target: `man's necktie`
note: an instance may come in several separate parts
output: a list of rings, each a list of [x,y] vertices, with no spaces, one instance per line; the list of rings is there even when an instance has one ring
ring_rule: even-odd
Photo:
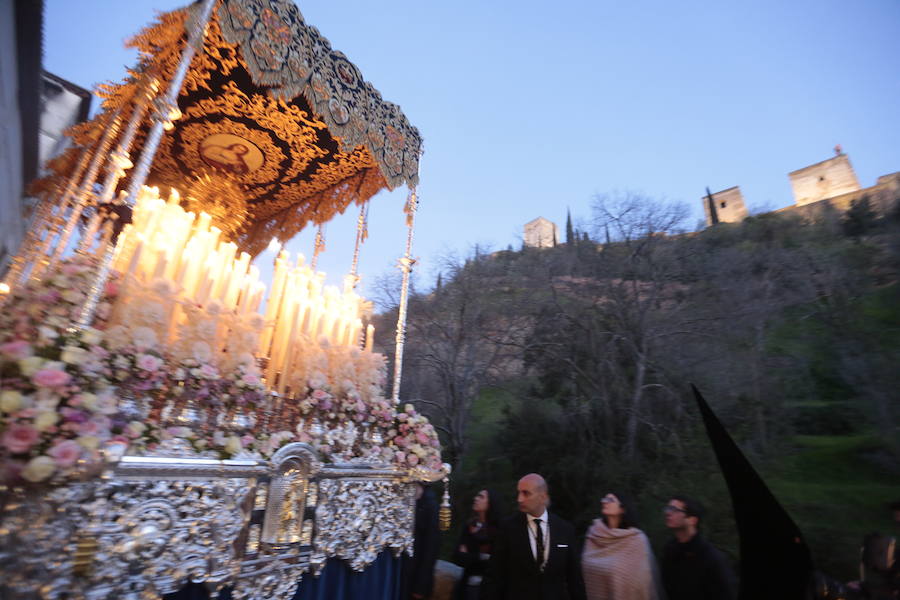
[[[534,523],[536,530],[536,562],[539,568],[543,568],[544,558],[544,542],[541,524],[541,519],[534,519]]]

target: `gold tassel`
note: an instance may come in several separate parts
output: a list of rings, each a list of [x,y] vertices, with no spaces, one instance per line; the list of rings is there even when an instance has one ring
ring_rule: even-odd
[[[444,477],[444,490],[439,512],[439,524],[440,530],[445,532],[449,530],[452,522],[452,516],[450,504],[449,486],[449,477]]]

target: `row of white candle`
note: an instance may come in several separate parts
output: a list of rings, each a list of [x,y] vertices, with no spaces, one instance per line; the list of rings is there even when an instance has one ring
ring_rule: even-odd
[[[282,250],[276,259],[272,292],[267,303],[265,317],[267,327],[261,338],[260,354],[269,358],[266,376],[269,381],[278,380],[277,391],[284,393],[287,376],[275,377],[278,373],[289,374],[299,365],[310,346],[317,347],[323,340],[332,345],[347,346],[358,346],[361,342],[363,301],[353,290],[353,278],[347,277],[343,294],[334,286],[323,287],[324,273],[317,273],[304,264],[304,255],[298,255],[296,264],[292,266],[289,253]],[[370,324],[366,330],[365,348],[371,352],[374,330]]]
[[[131,224],[126,225],[118,241],[114,266],[126,279],[146,286],[160,280],[170,283],[174,293],[164,300],[167,323],[158,325],[165,338],[173,338],[178,330],[178,326],[185,318],[180,302],[189,302],[205,306],[214,300],[218,301],[225,314],[250,314],[258,310],[265,293],[265,285],[260,281],[258,268],[250,265],[250,256],[243,252],[236,259],[237,245],[219,240],[220,230],[211,225],[211,217],[205,213],[195,214],[182,209],[177,191],[173,190],[167,202],[159,197],[158,189],[145,187],[141,191],[134,208]],[[215,340],[207,340],[213,345],[224,340],[225,331],[217,332]],[[223,321],[220,328],[227,328],[230,324]]]
[[[174,307],[166,311],[170,322],[162,328],[174,337],[179,322],[185,318],[179,304],[181,300],[205,306],[217,299],[226,314],[250,314],[259,310],[266,287],[259,279],[259,268],[250,264],[251,257],[245,252],[239,253],[235,243],[219,240],[221,233],[206,213],[195,214],[182,209],[178,192],[173,189],[167,201],[160,197],[158,188],[143,187],[134,208],[131,224],[125,226],[117,245],[114,267],[127,278],[150,286],[157,280],[169,281],[175,291]],[[260,337],[257,355],[268,357],[267,379],[283,393],[290,373],[300,368],[305,357],[320,350],[320,344],[357,347],[362,343],[367,351],[372,351],[374,328],[368,324],[363,338],[362,319],[366,304],[353,290],[356,278],[346,277],[343,293],[335,286],[322,286],[326,274],[310,269],[301,253],[293,266],[288,252],[282,250],[276,258],[272,288],[265,310],[264,327]],[[215,343],[225,337],[217,333]]]

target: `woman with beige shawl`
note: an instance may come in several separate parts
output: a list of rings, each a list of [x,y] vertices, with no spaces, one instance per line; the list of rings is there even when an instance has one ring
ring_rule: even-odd
[[[658,583],[658,573],[653,553],[646,535],[637,527],[635,512],[631,503],[625,501],[621,495],[609,493],[602,500],[602,517],[595,520],[587,532],[582,557],[583,576],[588,600],[661,600],[664,596]]]

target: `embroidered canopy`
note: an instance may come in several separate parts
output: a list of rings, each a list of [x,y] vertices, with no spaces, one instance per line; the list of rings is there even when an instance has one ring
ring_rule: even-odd
[[[292,0],[218,0],[202,48],[194,57],[177,102],[181,115],[161,142],[147,180],[149,184],[179,188],[189,208],[212,213],[225,223],[225,233],[252,255],[262,250],[273,236],[285,242],[309,223],[324,223],[353,203],[362,204],[383,188],[417,184],[421,137],[396,105],[386,101],[342,53],[332,49],[327,39],[306,23]],[[92,144],[111,114],[122,108],[125,117],[151,81],[162,87],[171,79],[187,38],[185,31],[197,14],[197,4],[165,14],[128,43],[141,52],[140,62],[123,84],[103,86],[104,114],[72,131],[77,145]],[[75,168],[77,147],[50,165],[61,176]],[[147,126],[138,132],[132,156],[138,155]]]

